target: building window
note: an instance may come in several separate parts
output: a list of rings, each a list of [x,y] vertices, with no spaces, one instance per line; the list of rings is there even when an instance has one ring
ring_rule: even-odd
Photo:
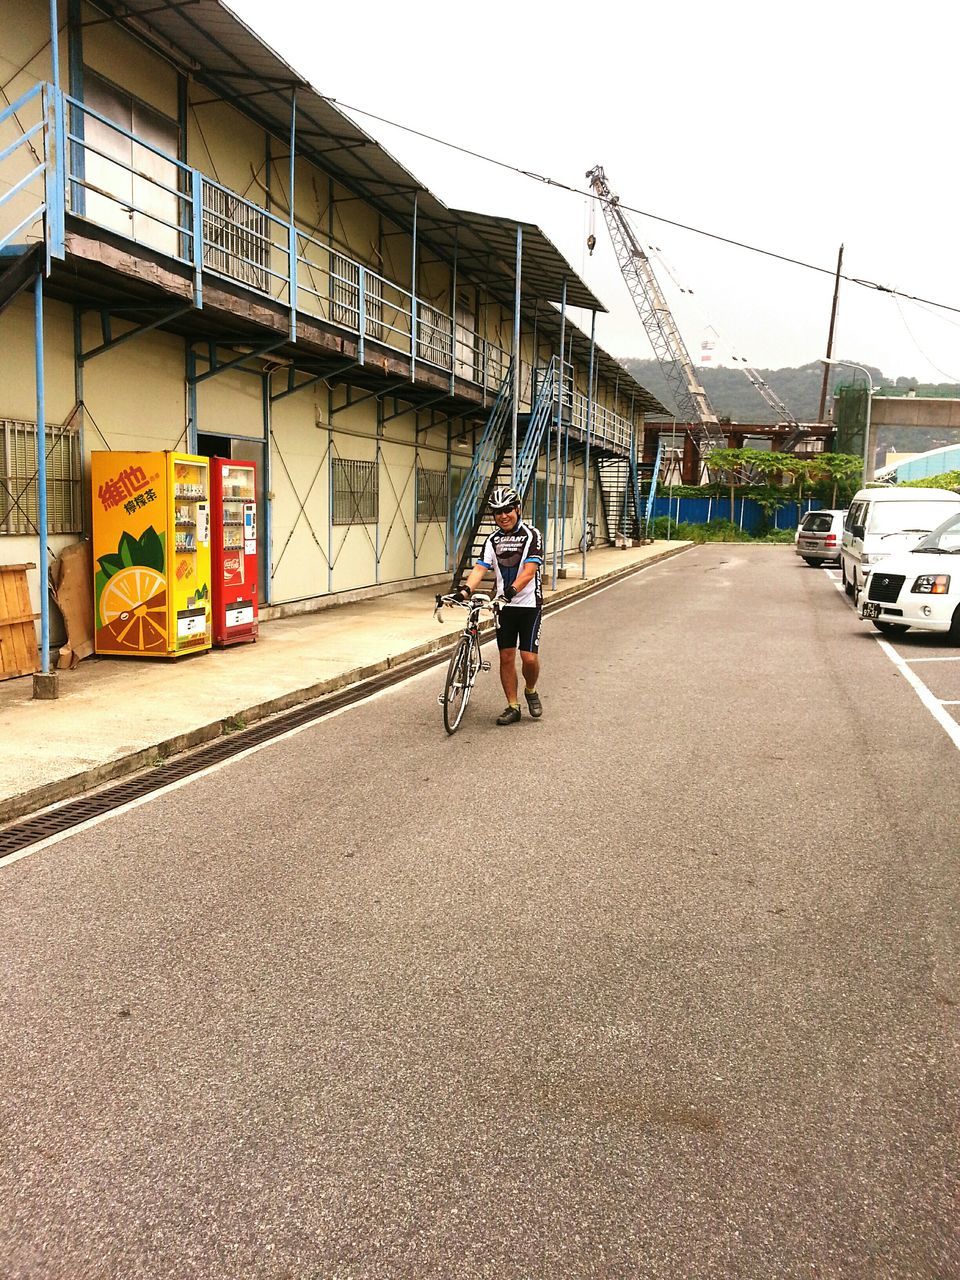
[[[85,68],[84,73],[84,103],[105,120],[78,111],[72,116],[75,134],[82,118],[82,140],[74,142],[71,149],[73,175],[83,180],[69,184],[77,212],[99,224],[172,256],[190,256],[181,246],[186,201],[179,195],[181,176],[174,159],[178,155],[179,133],[177,123]]]
[[[378,476],[376,463],[350,459],[333,458],[333,525],[347,525],[377,523],[378,518]]]
[[[446,471],[428,470],[418,466],[417,473],[417,521],[421,523],[445,522],[448,512],[448,490]]]
[[[34,534],[38,533],[37,423],[0,418],[0,534]],[[79,533],[82,529],[81,496],[82,473],[78,425],[64,427],[49,426],[46,431],[47,509],[47,534]]]

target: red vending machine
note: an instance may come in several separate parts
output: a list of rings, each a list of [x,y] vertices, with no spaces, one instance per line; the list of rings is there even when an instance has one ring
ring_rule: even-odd
[[[212,576],[213,644],[219,647],[256,640],[258,629],[258,580],[256,481],[256,464],[251,462],[212,458],[211,462]]]

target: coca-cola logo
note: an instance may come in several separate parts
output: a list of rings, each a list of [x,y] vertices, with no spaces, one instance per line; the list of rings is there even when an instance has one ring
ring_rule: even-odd
[[[241,572],[241,556],[224,557],[224,569],[226,573],[233,574]]]

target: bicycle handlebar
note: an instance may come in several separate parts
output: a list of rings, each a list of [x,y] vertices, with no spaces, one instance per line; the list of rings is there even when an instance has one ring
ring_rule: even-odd
[[[496,613],[506,602],[502,596],[492,597],[485,593],[475,592],[468,600],[455,599],[452,594],[444,595],[439,594],[435,597],[436,601],[434,616],[440,621],[441,610],[445,607],[459,607],[468,609],[489,610]]]

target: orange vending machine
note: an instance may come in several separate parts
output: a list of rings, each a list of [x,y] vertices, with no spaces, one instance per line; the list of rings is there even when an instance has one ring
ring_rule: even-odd
[[[175,452],[110,452],[91,453],[96,653],[148,657],[173,657],[211,647],[211,568],[209,462],[206,458]]]
[[[212,458],[212,564],[213,640],[218,647],[257,640],[258,631],[258,566],[256,480],[256,465],[252,462]]]

